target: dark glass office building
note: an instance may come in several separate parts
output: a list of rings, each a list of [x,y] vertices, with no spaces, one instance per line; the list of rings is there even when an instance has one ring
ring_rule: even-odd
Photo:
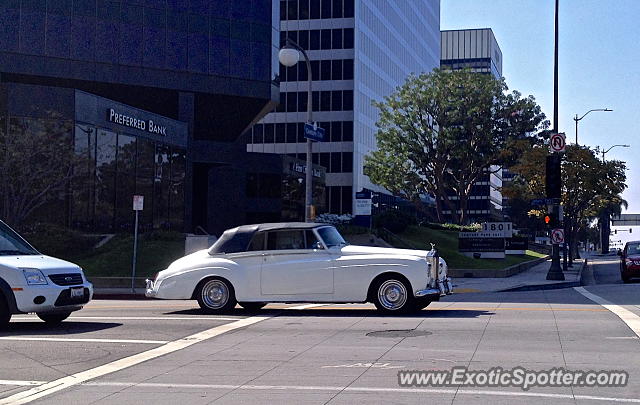
[[[116,231],[130,226],[132,194],[145,195],[142,223],[147,228],[163,227],[191,231],[199,226],[215,234],[229,226],[247,222],[252,212],[236,213],[231,220],[222,213],[232,210],[238,201],[212,197],[234,192],[217,177],[226,171],[237,173],[260,172],[260,157],[253,168],[246,168],[246,141],[237,138],[274,107],[278,99],[279,0],[1,0],[0,5],[0,117],[3,137],[19,136],[16,128],[43,127],[53,117],[64,124],[70,147],[89,160],[81,181],[76,180],[60,198],[56,219],[70,226],[98,231]]]

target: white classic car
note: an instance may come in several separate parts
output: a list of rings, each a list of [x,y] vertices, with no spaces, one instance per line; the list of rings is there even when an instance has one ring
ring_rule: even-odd
[[[372,301],[380,311],[391,313],[403,313],[422,308],[452,291],[446,263],[434,250],[428,251],[356,246],[347,244],[336,228],[330,225],[313,223],[276,223],[242,226],[227,230],[211,248],[199,251],[179,259],[147,281],[146,296],[163,299],[195,299],[206,313],[219,313],[233,309],[238,302],[245,309],[256,310],[271,302],[363,303]]]

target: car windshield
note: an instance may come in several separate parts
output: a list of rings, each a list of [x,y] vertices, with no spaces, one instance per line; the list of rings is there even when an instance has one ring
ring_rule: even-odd
[[[21,255],[35,255],[39,253],[32,247],[14,231],[9,227],[0,221],[0,256]]]
[[[627,247],[627,255],[640,255],[640,243],[629,243]]]
[[[317,229],[318,233],[328,248],[336,246],[343,246],[347,245],[347,243],[340,234],[335,227],[328,226]]]

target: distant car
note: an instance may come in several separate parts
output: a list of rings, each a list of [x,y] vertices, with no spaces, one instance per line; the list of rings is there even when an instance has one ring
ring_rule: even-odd
[[[617,253],[620,255],[620,263],[621,277],[624,283],[628,283],[632,278],[640,277],[640,241],[630,241],[625,244],[623,251]]]
[[[69,262],[44,255],[40,253],[5,223],[0,220],[0,329],[5,328],[8,324],[12,315],[22,313],[34,313],[44,321],[51,324],[60,323],[74,311],[81,309],[92,298],[93,292],[92,284],[88,282],[79,266]]]
[[[426,307],[430,302],[439,300],[441,296],[452,293],[451,281],[447,276],[447,264],[435,251],[410,250],[348,245],[338,231],[331,225],[312,223],[278,223],[241,226],[226,231],[210,249],[199,251],[175,261],[165,270],[161,271],[151,280],[147,280],[146,296],[163,299],[195,299],[206,313],[220,313],[233,309],[238,302],[245,309],[256,310],[271,302],[363,303],[372,301],[380,311],[391,313],[403,313]]]

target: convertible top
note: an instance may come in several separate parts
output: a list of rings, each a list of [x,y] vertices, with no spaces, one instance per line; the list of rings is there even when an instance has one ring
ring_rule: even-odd
[[[226,230],[218,240],[213,245],[208,252],[212,254],[245,252],[254,234],[259,231],[270,231],[284,229],[312,229],[327,226],[331,226],[330,224],[318,223],[292,222],[285,223],[271,223],[244,225],[234,228]]]

